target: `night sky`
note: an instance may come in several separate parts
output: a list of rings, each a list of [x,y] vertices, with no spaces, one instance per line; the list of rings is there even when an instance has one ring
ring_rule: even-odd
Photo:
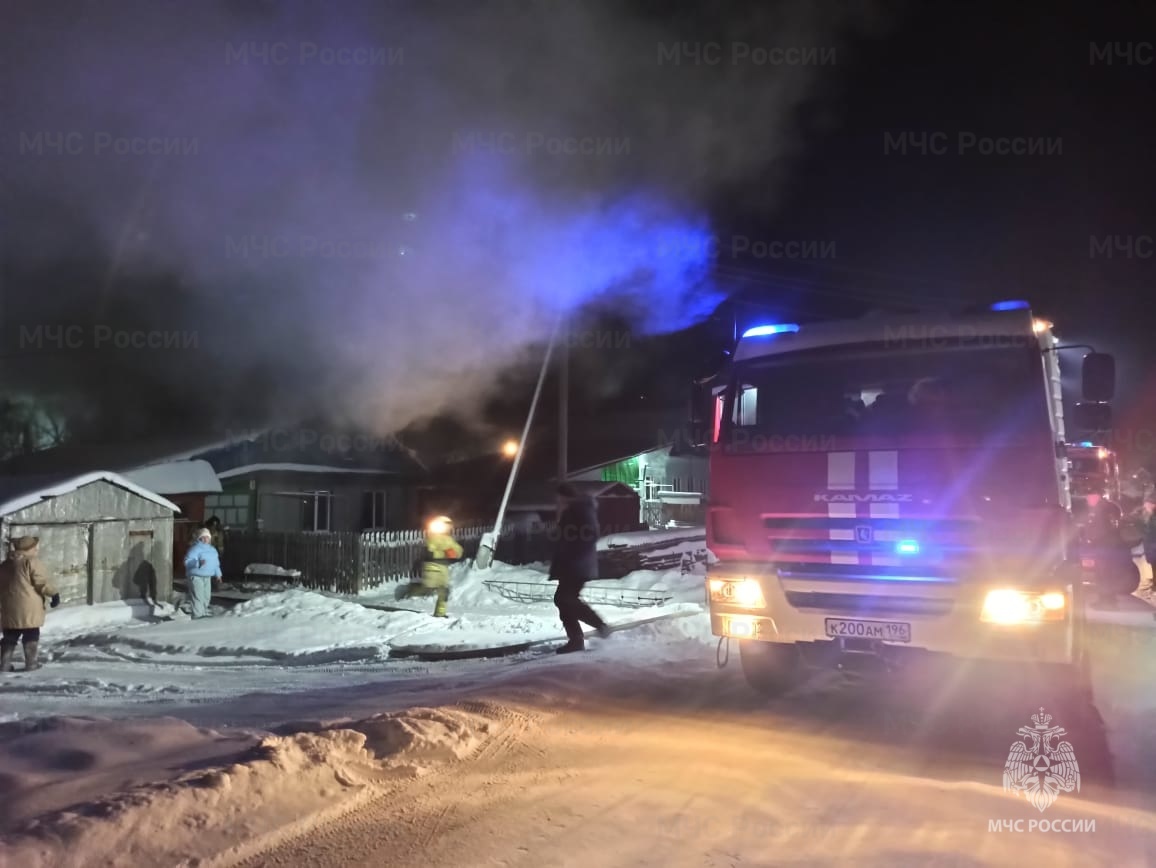
[[[532,380],[537,352],[558,313],[596,309],[620,319],[575,316],[592,349],[575,352],[577,400],[631,402],[633,393],[677,394],[670,382],[698,364],[685,338],[651,344],[646,337],[700,322],[728,294],[739,301],[690,337],[710,360],[733,326],[769,316],[854,315],[869,307],[927,307],[1025,297],[1065,338],[1117,354],[1121,388],[1115,444],[1143,459],[1156,457],[1156,356],[1150,298],[1156,261],[1155,153],[1156,13],[1151,4],[820,3],[633,3],[321,4],[308,3],[96,4],[71,2],[11,9],[0,47],[10,59],[11,120],[3,134],[4,225],[0,384],[10,395],[65,399],[107,437],[196,425],[219,428],[316,410],[384,429],[448,411],[479,420],[481,397],[520,394]],[[91,345],[94,327],[124,328],[197,333],[197,352],[117,351]],[[196,140],[196,159],[99,154],[99,136]],[[299,56],[305,43],[338,48],[404,47],[404,64],[335,66]],[[325,257],[315,248],[287,257],[240,255],[243,240],[257,237],[332,243],[373,255]],[[82,323],[85,344],[60,354],[21,340],[21,328]],[[547,153],[541,140],[629,142],[618,154]],[[284,66],[238,61],[237,47],[284,44],[298,53]],[[78,154],[47,154],[28,143],[42,131],[79,131]],[[763,49],[814,49],[820,62],[769,62]],[[506,427],[519,402],[513,399],[485,436]],[[632,339],[598,350],[599,335],[625,333]],[[983,153],[989,144],[1005,142],[1025,153]]]
[[[768,281],[747,294],[773,303],[783,285],[803,288],[799,306],[932,306],[944,299],[983,302],[1004,298],[1027,299],[1054,322],[1064,342],[1088,342],[1117,355],[1120,391],[1115,442],[1124,450],[1156,457],[1156,314],[1152,295],[1156,282],[1156,167],[1156,114],[1150,109],[1156,88],[1156,6],[1132,3],[1105,10],[1090,3],[1006,4],[910,4],[888,37],[857,42],[829,105],[832,129],[815,128],[787,183],[788,194],[774,214],[759,214],[757,207],[732,212],[736,231],[755,237],[802,239],[833,244],[835,257],[805,263],[736,258],[723,264],[730,273],[763,271]],[[982,155],[977,142],[983,137],[1058,140],[1063,152],[1052,155]],[[885,151],[888,133],[913,132],[907,154]],[[961,153],[961,134],[974,134],[976,144]],[[1114,47],[1111,64],[1098,52],[1109,43]],[[1079,351],[1063,356],[1068,365],[1078,365]]]

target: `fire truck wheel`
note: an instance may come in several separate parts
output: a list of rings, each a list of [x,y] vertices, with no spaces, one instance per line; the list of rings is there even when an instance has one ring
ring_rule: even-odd
[[[740,645],[740,658],[743,673],[750,687],[765,696],[770,697],[778,696],[799,682],[801,675],[801,662],[797,651],[793,645],[753,641],[742,641]]]

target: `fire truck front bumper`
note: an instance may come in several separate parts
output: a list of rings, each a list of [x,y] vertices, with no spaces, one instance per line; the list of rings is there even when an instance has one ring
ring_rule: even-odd
[[[828,659],[845,655],[872,655],[892,659],[948,658],[1067,665],[1075,662],[1073,621],[1076,605],[1069,591],[1028,592],[976,590],[969,598],[948,597],[948,589],[913,598],[909,589],[882,588],[876,593],[864,593],[864,586],[787,589],[773,575],[757,579],[713,574],[708,579],[712,634],[739,640],[796,645],[803,656]]]

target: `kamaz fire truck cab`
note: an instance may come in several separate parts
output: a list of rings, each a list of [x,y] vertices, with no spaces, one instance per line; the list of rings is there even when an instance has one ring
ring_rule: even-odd
[[[791,686],[807,664],[830,665],[868,657],[890,668],[932,659],[1020,662],[1083,678],[1082,587],[1087,579],[1074,545],[1057,343],[1050,323],[1034,318],[1026,303],[1005,303],[972,315],[896,315],[814,324],[777,324],[748,329],[737,344],[724,386],[719,387],[710,468],[707,544],[718,559],[707,578],[713,634],[738,640],[743,671],[751,685],[770,695]],[[1112,357],[1093,352],[1084,357],[1080,428],[1106,429],[1115,373]]]

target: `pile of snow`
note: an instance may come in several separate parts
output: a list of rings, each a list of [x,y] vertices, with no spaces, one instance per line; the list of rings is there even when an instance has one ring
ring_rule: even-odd
[[[472,702],[470,708],[415,708],[316,731],[266,737],[231,763],[187,763],[190,770],[172,780],[128,787],[113,796],[87,798],[83,792],[67,807],[21,825],[8,838],[4,862],[29,868],[44,866],[197,864],[218,854],[227,861],[238,861],[268,845],[280,830],[298,833],[384,793],[391,782],[428,774],[444,764],[467,757],[504,730],[507,717]],[[13,740],[11,748],[28,752],[27,768],[34,769],[38,761],[50,767],[71,766],[76,771],[104,761],[94,750],[77,750],[70,726],[55,732],[42,732]],[[128,753],[134,740],[161,731],[129,728],[121,754]]]
[[[553,609],[551,600],[557,584],[549,580],[547,565],[514,566],[495,561],[488,570],[472,569],[467,563],[451,567],[450,612],[506,611],[513,609],[528,611],[547,611]],[[673,597],[672,601],[705,605],[705,571],[702,564],[696,564],[694,570],[685,574],[678,570],[659,571],[639,570],[618,579],[596,580],[586,584],[591,590],[655,592],[664,592]],[[422,597],[396,600],[399,583],[392,583],[362,592],[358,599],[365,603],[381,602],[416,611],[430,611],[433,605],[431,598]],[[526,603],[508,598],[493,586],[500,583],[516,583],[527,587],[527,593],[535,593],[543,598],[542,603]],[[541,587],[536,593],[531,585]]]
[[[209,619],[138,623],[126,630],[104,607],[87,630],[80,615],[68,644],[115,653],[118,658],[151,662],[190,662],[204,658],[250,664],[256,662],[301,665],[383,661],[395,646],[452,649],[471,649],[564,638],[552,597],[556,587],[541,570],[497,563],[489,570],[472,570],[465,564],[452,568],[449,618],[432,618],[433,597],[419,597],[396,601],[397,582],[358,597],[358,602],[300,589],[263,594]],[[702,573],[637,571],[620,580],[591,582],[589,589],[654,591],[670,598],[661,608],[635,608],[595,604],[610,625],[626,624],[662,613],[681,611],[701,612],[706,604]],[[526,582],[540,587],[541,602],[528,603],[511,600],[485,584],[494,581]],[[371,608],[376,598],[383,608]]]
[[[255,658],[300,664],[385,659],[391,639],[429,626],[429,619],[410,612],[385,613],[333,597],[300,590],[263,595],[243,603],[215,618],[169,622],[123,630],[99,629],[74,638],[70,645],[85,644],[105,647],[126,646],[134,657],[177,656]]]
[[[255,745],[258,739],[244,734],[225,735],[214,730],[195,727],[174,717],[141,721],[70,717],[55,717],[0,725],[0,789],[0,832],[5,832],[34,817],[73,804],[89,801],[110,790],[123,790],[155,780],[157,767],[182,768],[196,763],[219,762]]]
[[[271,564],[253,563],[246,566],[243,572],[248,575],[273,576],[292,579],[299,579],[302,571],[294,569],[289,569],[276,565]]]

